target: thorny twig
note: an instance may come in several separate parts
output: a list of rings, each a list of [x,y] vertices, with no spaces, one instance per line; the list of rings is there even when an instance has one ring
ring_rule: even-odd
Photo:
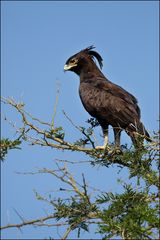
[[[51,124],[52,130],[54,127],[55,123],[55,119],[57,108],[59,98],[60,90],[60,86],[57,82],[57,89],[55,102],[53,112],[52,120]]]
[[[88,134],[86,134],[85,130],[83,128],[79,127],[73,123],[73,122],[70,117],[66,114],[64,110],[63,109],[63,113],[64,115],[74,127],[80,131],[88,140],[93,148],[95,149],[95,144],[94,143]]]
[[[35,224],[39,223],[43,224],[44,221],[55,218],[54,214],[44,217],[32,220],[28,220],[24,221],[24,220],[19,224],[9,224],[1,227],[1,230],[9,228],[20,228],[26,225],[37,225]]]

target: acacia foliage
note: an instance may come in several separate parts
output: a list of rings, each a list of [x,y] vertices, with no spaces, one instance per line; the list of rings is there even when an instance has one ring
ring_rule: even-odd
[[[158,174],[159,166],[159,133],[153,133],[153,142],[140,147],[136,149],[132,146],[130,148],[126,146],[122,146],[122,151],[117,151],[111,143],[106,151],[98,150],[95,147],[95,143],[93,137],[94,128],[98,125],[94,119],[88,119],[89,128],[75,126],[81,133],[81,137],[72,143],[66,140],[65,135],[65,129],[61,126],[55,128],[53,124],[46,123],[34,117],[26,112],[23,104],[19,104],[11,99],[4,99],[3,102],[10,105],[16,109],[22,118],[23,127],[21,126],[17,132],[19,135],[17,139],[11,140],[3,138],[1,141],[2,157],[3,161],[9,150],[20,148],[21,143],[25,141],[37,146],[45,146],[49,148],[54,148],[58,150],[82,152],[90,157],[88,163],[94,166],[98,166],[111,168],[116,165],[121,169],[127,168],[129,173],[128,183],[123,182],[119,181],[123,189],[120,193],[105,192],[100,190],[92,196],[90,192],[90,186],[86,183],[87,176],[82,175],[80,183],[74,178],[68,167],[71,162],[56,162],[56,169],[41,169],[36,173],[43,174],[41,173],[49,174],[65,185],[58,190],[66,193],[66,197],[52,197],[52,195],[44,196],[35,191],[36,200],[47,202],[55,210],[49,215],[30,220],[26,220],[20,223],[15,223],[0,227],[6,229],[13,227],[21,228],[26,225],[35,225],[40,227],[49,226],[53,227],[56,226],[66,228],[61,239],[67,239],[72,231],[77,230],[77,237],[81,239],[81,231],[90,231],[90,225],[96,225],[96,229],[95,234],[100,233],[103,239],[120,239],[158,239],[159,221],[159,178]],[[130,178],[137,182],[136,186],[129,183]],[[71,191],[66,190],[66,184],[70,187]]]

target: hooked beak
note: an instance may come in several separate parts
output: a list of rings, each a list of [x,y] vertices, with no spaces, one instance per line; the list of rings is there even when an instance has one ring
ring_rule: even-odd
[[[77,63],[72,63],[74,64],[65,64],[64,67],[64,71],[66,71],[70,70],[75,67],[77,67]]]
[[[70,69],[72,67],[68,65],[64,65],[64,71],[66,71]]]

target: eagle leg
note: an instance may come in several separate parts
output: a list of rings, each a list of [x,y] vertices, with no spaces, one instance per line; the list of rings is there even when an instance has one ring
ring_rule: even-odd
[[[104,142],[103,146],[96,146],[96,149],[99,150],[107,150],[108,146],[108,126],[104,129],[103,127],[102,130],[103,130]]]
[[[113,128],[115,141],[115,146],[116,148],[120,148],[120,138],[122,129],[118,127],[115,127]]]

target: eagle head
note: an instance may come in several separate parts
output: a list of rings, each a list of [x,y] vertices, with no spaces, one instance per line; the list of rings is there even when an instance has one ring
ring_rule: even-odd
[[[64,66],[64,71],[72,71],[78,74],[79,75],[82,69],[90,63],[94,63],[95,65],[94,58],[97,59],[98,62],[100,66],[101,69],[103,65],[102,62],[103,60],[99,53],[96,53],[98,52],[91,50],[95,48],[93,45],[89,47],[84,49],[70,57],[66,62]]]

